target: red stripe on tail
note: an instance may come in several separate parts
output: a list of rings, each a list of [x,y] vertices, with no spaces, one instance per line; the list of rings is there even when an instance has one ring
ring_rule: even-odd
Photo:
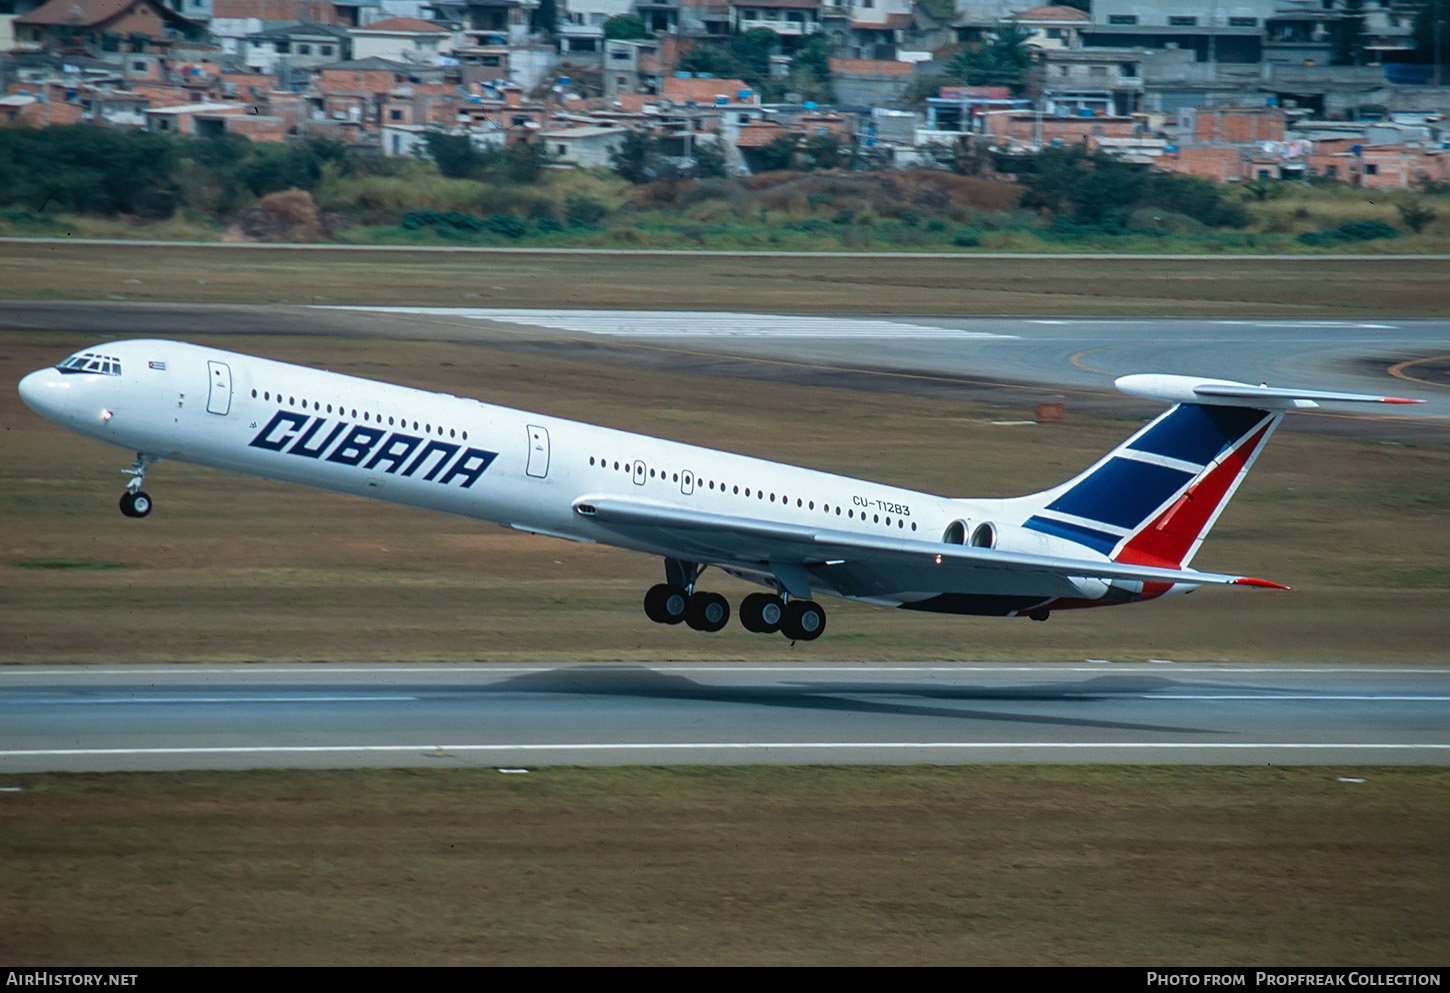
[[[1122,563],[1179,569],[1237,480],[1275,425],[1271,420],[1218,465],[1201,477],[1175,502],[1133,536],[1113,559]]]

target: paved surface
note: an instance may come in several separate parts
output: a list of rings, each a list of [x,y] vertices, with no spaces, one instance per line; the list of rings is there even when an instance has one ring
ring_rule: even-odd
[[[1111,388],[1114,377],[1133,372],[1181,373],[1329,390],[1394,394],[1426,400],[1424,405],[1290,417],[1288,429],[1375,436],[1391,440],[1450,444],[1450,320],[1307,320],[984,318],[855,315],[850,317],[679,312],[504,310],[456,308],[369,308],[0,301],[0,330],[60,331],[111,339],[159,334],[185,336],[203,333],[236,336],[283,334],[352,335],[448,340],[652,368],[961,398],[1019,406],[1060,399],[1072,410],[1146,416],[1162,407],[1119,395]]]
[[[639,763],[952,763],[1450,764],[1450,669],[1362,666],[1129,664],[1094,661],[1080,664],[629,664],[29,667],[0,670],[0,772],[267,767],[612,765]]]

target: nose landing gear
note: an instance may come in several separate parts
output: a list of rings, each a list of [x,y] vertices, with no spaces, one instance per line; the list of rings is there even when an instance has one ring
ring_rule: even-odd
[[[132,477],[121,497],[119,504],[121,512],[127,517],[140,518],[147,516],[151,511],[153,505],[150,496],[141,490],[148,466],[161,460],[143,453],[137,453],[137,458],[131,467],[122,471]]]

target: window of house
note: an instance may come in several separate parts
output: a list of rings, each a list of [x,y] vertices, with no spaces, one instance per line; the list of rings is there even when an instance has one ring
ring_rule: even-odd
[[[1089,77],[1107,77],[1107,66],[1089,66]]]
[[[1198,20],[1197,16],[1168,16],[1168,22],[1170,26],[1193,26],[1197,24]]]
[[[562,157],[567,155],[567,146],[563,144],[558,144],[556,147],[556,154]]]
[[[274,43],[276,53],[281,54],[286,54],[290,53],[290,43],[287,41],[277,41]]]
[[[334,48],[330,45],[320,46],[320,54],[324,56],[332,56],[334,53]]]
[[[393,121],[401,121],[403,117],[401,109],[394,108],[389,110],[389,118]]]
[[[311,54],[311,44],[301,43],[298,47],[298,54],[303,55]]]
[[[1365,165],[1364,172],[1367,175],[1377,175],[1378,169],[1377,164],[1371,163]]]
[[[1258,19],[1254,17],[1234,17],[1230,16],[1228,20],[1229,26],[1238,27],[1257,27]]]
[[[1138,23],[1138,17],[1135,15],[1117,15],[1109,14],[1108,19],[1108,25],[1134,25]]]

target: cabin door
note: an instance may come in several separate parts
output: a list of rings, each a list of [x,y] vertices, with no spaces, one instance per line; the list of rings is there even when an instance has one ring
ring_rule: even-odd
[[[228,364],[216,361],[208,361],[209,389],[207,407],[208,412],[224,416],[229,413],[232,390],[232,378]]]

